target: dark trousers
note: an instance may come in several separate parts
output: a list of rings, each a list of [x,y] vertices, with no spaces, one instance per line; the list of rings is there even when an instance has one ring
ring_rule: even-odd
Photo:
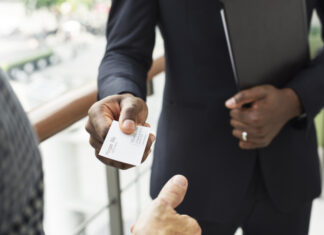
[[[259,164],[256,164],[256,170],[248,190],[247,194],[242,203],[242,206],[237,215],[233,220],[233,224],[224,224],[213,221],[198,220],[203,232],[202,235],[233,235],[238,228],[241,227],[244,235],[306,235],[308,234],[312,202],[302,205],[297,210],[286,213],[281,212],[276,209],[271,201],[265,188],[261,173]]]

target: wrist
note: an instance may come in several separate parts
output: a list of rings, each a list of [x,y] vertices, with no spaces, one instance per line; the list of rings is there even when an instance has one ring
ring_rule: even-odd
[[[288,115],[288,120],[292,119],[299,116],[303,113],[303,108],[300,100],[297,94],[293,89],[289,88],[285,88],[281,90],[284,94],[284,97],[283,97],[286,102],[285,102],[287,105],[287,109],[286,109],[288,112],[287,117]]]

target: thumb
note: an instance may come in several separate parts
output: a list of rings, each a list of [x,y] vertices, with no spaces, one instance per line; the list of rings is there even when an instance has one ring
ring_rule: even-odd
[[[121,111],[119,119],[119,122],[121,130],[126,134],[132,134],[136,129],[136,124],[145,124],[146,119],[148,114],[147,107],[144,101],[139,98],[133,97],[128,97],[124,99],[120,102]]]
[[[266,95],[265,89],[264,89],[261,87],[255,87],[250,89],[244,90],[238,93],[234,96],[226,101],[225,105],[227,108],[232,109],[241,108],[243,105],[255,102],[256,101],[264,98]]]
[[[180,175],[175,175],[177,176],[172,177],[165,185],[160,192],[157,198],[157,200],[161,200],[165,202],[173,208],[175,208],[179,205],[180,205],[184,198],[187,191],[188,186],[188,182],[186,178],[184,176]]]

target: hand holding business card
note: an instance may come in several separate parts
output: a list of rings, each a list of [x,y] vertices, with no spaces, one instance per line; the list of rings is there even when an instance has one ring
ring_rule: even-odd
[[[109,96],[98,101],[92,105],[88,112],[88,120],[85,129],[90,134],[89,143],[94,148],[96,157],[105,164],[120,169],[128,169],[134,166],[123,162],[129,162],[129,157],[131,157],[131,163],[138,165],[141,161],[145,161],[151,151],[151,147],[155,139],[155,135],[150,133],[147,140],[147,134],[142,132],[142,126],[147,126],[148,107],[144,100],[129,93]],[[125,142],[124,137],[127,140],[128,135],[132,135],[137,129],[139,127],[137,134],[141,137],[134,139],[135,143],[141,143],[141,152],[144,151],[140,157],[132,147],[126,147],[129,145],[124,145]],[[104,147],[108,149],[101,150],[107,136],[108,144]],[[116,131],[121,131],[126,135],[116,135]],[[109,138],[113,133],[116,138]],[[123,138],[123,143],[118,139]],[[147,142],[145,146],[142,146],[144,142]],[[134,158],[140,158],[134,162]],[[118,119],[118,123],[113,121]]]
[[[119,124],[117,121],[113,121],[99,153],[99,155],[104,157],[124,163],[137,166],[141,164],[143,156],[148,140],[150,133],[150,128],[143,126],[137,126],[135,132],[129,135],[124,133],[120,130]]]

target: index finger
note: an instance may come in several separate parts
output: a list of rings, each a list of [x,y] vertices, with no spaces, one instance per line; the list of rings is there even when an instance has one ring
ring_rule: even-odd
[[[253,88],[241,91],[228,100],[226,102],[226,107],[232,109],[236,108],[240,108],[246,104],[248,104],[264,98],[266,95],[265,89],[263,87],[257,86],[258,87],[253,87]]]
[[[100,106],[93,106],[89,111],[89,121],[94,129],[96,133],[96,135],[101,139],[99,140],[103,142],[105,138],[112,123],[113,119],[105,115],[106,114],[100,111],[102,110],[99,110]]]

